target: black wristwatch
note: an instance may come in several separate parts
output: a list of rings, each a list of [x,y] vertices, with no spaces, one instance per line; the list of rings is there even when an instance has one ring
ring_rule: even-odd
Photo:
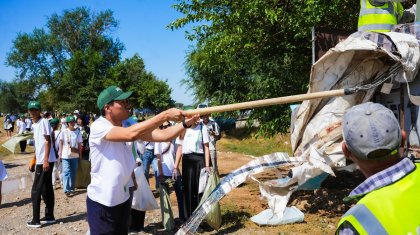
[[[186,128],[186,129],[191,127],[193,125],[188,126],[185,121],[185,118],[182,122],[183,127]]]

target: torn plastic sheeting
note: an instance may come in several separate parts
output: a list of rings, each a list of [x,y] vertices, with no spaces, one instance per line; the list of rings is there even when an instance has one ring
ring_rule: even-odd
[[[305,221],[304,220],[304,214],[297,208],[293,206],[291,207],[286,207],[282,216],[280,216],[277,214],[273,213],[273,210],[269,209],[267,209],[256,215],[250,218],[253,222],[258,224],[259,225],[271,225],[271,226],[287,224],[301,222]]]
[[[373,78],[378,74],[385,72],[390,66],[389,61],[394,61],[403,65],[403,76],[410,81],[414,79],[419,63],[419,46],[414,36],[406,34],[396,33],[388,33],[383,35],[375,33],[355,33],[332,49],[317,62],[312,68],[309,92],[315,92],[347,87],[352,87],[363,82],[368,81]],[[349,108],[357,104],[362,103],[371,99],[375,89],[367,92],[359,92],[350,96],[340,97],[319,100],[303,101],[297,112],[295,124],[292,133],[291,143],[294,156],[305,157],[310,154],[307,147],[313,143],[318,133],[333,123],[340,122],[345,111]],[[329,147],[335,148],[333,145],[339,144],[340,139],[333,141],[326,141],[325,146],[317,146],[318,149],[326,149]],[[394,55],[397,49],[401,57]]]
[[[223,178],[221,182],[203,203],[203,204],[196,209],[191,216],[181,227],[176,234],[193,234],[201,222],[207,214],[214,203],[218,202],[222,198],[232,190],[244,182],[245,182],[248,176],[259,173],[269,168],[277,167],[282,165],[286,165],[304,161],[300,158],[289,158],[288,153],[273,153],[258,158],[239,168]]]
[[[15,150],[20,141],[28,140],[33,138],[33,133],[31,132],[27,133],[25,133],[16,135],[14,136],[9,140],[2,145],[4,147],[10,151],[10,152],[15,153]]]
[[[272,212],[272,217],[266,218],[268,212],[260,212],[264,214],[256,217],[259,225],[264,225],[282,224],[286,221],[294,220],[288,217],[283,219],[286,207],[292,193],[298,189],[302,190],[305,189],[307,190],[319,188],[322,182],[327,178],[328,174],[335,175],[331,167],[337,160],[337,158],[330,158],[327,156],[322,156],[313,144],[309,147],[310,151],[310,154],[304,163],[291,168],[292,176],[263,182],[258,181],[255,177],[251,176],[249,177],[260,184],[259,186],[262,198],[268,201],[269,208]]]

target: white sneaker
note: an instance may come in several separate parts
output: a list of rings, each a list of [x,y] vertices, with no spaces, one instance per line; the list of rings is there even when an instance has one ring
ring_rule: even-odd
[[[27,227],[36,228],[40,228],[41,227],[41,223],[36,222],[32,221],[28,221],[30,222],[27,222]]]

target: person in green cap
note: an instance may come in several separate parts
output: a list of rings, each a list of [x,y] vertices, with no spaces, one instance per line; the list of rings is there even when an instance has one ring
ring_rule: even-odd
[[[35,175],[31,192],[32,205],[33,209],[33,217],[31,221],[27,222],[27,227],[40,228],[42,223],[55,223],[54,210],[55,199],[54,196],[54,192],[52,184],[52,170],[57,157],[52,149],[52,129],[48,120],[41,117],[41,104],[37,101],[30,101],[28,104],[28,109],[33,122],[32,126],[34,133],[36,162],[35,171]],[[45,218],[40,220],[40,210],[41,196],[46,205],[45,212]]]
[[[74,115],[66,116],[67,128],[63,130],[60,136],[59,147],[59,157],[62,162],[63,184],[63,189],[66,196],[69,196],[75,192],[75,184],[78,164],[81,159],[82,142],[83,142],[82,136],[80,130],[75,128],[76,122]]]
[[[128,99],[132,94],[132,92],[125,92],[120,88],[116,86],[110,86],[101,92],[97,100],[97,105],[101,113],[101,117],[94,121],[91,126],[91,133],[89,139],[91,166],[91,182],[87,189],[87,216],[91,234],[127,234],[129,226],[129,218],[131,205],[130,194],[127,185],[132,180],[132,174],[135,164],[130,145],[126,142],[132,142],[136,140],[140,140],[156,142],[168,141],[174,138],[194,123],[198,121],[199,115],[185,118],[186,114],[184,111],[173,108],[162,112],[151,118],[145,121],[131,125],[130,127],[122,127],[122,122],[130,116],[131,107]],[[182,123],[163,130],[157,128],[166,121],[182,121]]]

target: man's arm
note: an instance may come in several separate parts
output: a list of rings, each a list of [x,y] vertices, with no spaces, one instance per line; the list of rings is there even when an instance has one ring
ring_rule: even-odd
[[[179,121],[183,119],[185,112],[175,109],[171,109],[157,115],[154,117],[145,121],[138,123],[126,128],[120,127],[114,127],[106,134],[105,139],[109,141],[123,142],[134,141],[140,139],[153,142],[161,142],[168,141],[174,138],[180,134],[184,129],[183,125],[176,125],[171,127],[164,130],[157,130],[157,128],[167,120],[172,121]],[[192,117],[184,120],[188,127],[198,120],[199,116],[197,115]]]
[[[51,148],[51,136],[49,135],[44,135],[45,139],[45,149],[44,158],[43,167],[43,171],[48,171],[49,169],[49,156]]]

